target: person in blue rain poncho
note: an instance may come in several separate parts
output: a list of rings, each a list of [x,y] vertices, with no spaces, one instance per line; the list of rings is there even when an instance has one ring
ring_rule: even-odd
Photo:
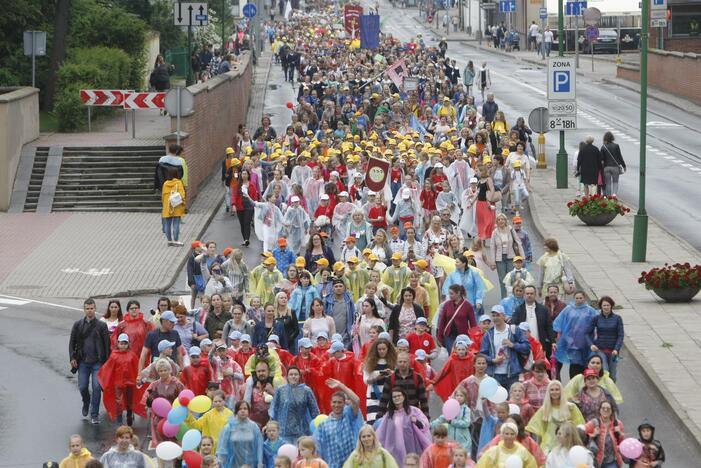
[[[506,315],[510,322],[511,316],[512,318],[514,312],[520,305],[524,303],[524,290],[526,283],[522,280],[518,280],[513,286],[512,293],[505,298],[501,300],[500,304],[501,304],[504,309]]]
[[[280,386],[276,391],[269,412],[271,419],[278,422],[280,426],[280,436],[284,441],[284,443],[295,444],[298,438],[310,434],[310,422],[320,413],[316,400],[312,391],[307,385],[300,383],[301,375],[299,368],[290,365],[287,372],[287,384]]]
[[[586,366],[588,357],[591,353],[591,336],[586,333],[592,321],[597,317],[597,311],[586,303],[584,293],[579,291],[573,296],[575,300],[562,310],[553,323],[553,330],[561,335],[554,350],[558,365],[558,376],[563,365],[569,363],[569,374],[571,378],[581,373]]]
[[[238,468],[243,465],[247,465],[253,468],[263,468],[264,464],[263,451],[263,439],[258,425],[249,419],[250,404],[243,400],[237,402],[234,408],[234,415],[229,420],[220,433],[218,446],[216,454],[221,468]]]
[[[283,224],[286,230],[288,247],[295,255],[299,255],[308,242],[308,233],[310,225],[310,219],[308,214],[300,205],[300,198],[295,195],[290,198],[290,204],[287,208],[283,217]]]
[[[478,271],[476,271],[470,268],[466,257],[461,255],[456,260],[456,269],[448,275],[443,285],[442,291],[444,296],[448,297],[448,291],[451,285],[456,284],[462,285],[465,289],[466,293],[466,298],[476,310],[481,309],[484,297],[486,293],[486,287],[484,281]]]

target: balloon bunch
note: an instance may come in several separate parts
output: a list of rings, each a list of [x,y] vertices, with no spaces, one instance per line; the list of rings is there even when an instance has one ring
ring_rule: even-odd
[[[486,398],[493,403],[497,404],[505,402],[508,398],[508,390],[505,388],[500,386],[497,380],[492,377],[487,376],[481,381],[479,388],[479,395],[484,398]]]
[[[185,423],[189,412],[202,414],[208,411],[212,405],[211,399],[204,395],[195,396],[191,390],[186,389],[181,392],[172,405],[167,399],[160,397],[153,400],[151,409],[156,416],[163,418],[157,425],[157,429],[163,436],[176,439],[180,444],[170,441],[162,441],[156,448],[156,454],[160,460],[171,461],[180,458],[187,464],[188,468],[200,468],[202,463],[202,456],[196,451],[203,437],[198,429],[190,429]]]

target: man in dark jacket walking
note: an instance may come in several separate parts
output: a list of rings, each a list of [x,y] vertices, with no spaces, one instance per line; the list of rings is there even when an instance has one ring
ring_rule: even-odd
[[[580,182],[584,185],[585,191],[584,195],[592,195],[596,194],[600,173],[603,169],[603,158],[599,149],[593,145],[594,138],[590,136],[585,141],[585,146],[578,152],[576,171],[580,176]]]
[[[101,397],[101,389],[97,376],[99,370],[109,357],[110,351],[110,337],[106,323],[96,318],[96,305],[93,299],[89,298],[84,301],[85,317],[75,322],[72,328],[69,343],[69,355],[71,368],[73,373],[78,373],[79,389],[83,400],[82,415],[85,420],[90,412],[91,424],[99,424],[99,412]],[[92,396],[89,389],[90,378],[92,381]]]
[[[552,319],[548,309],[543,305],[536,301],[536,287],[529,285],[524,288],[524,303],[517,307],[514,312],[511,321],[515,325],[525,322],[530,325],[532,336],[538,340],[541,344],[546,357],[549,359],[552,351],[552,346],[555,341],[555,333],[552,326]]]

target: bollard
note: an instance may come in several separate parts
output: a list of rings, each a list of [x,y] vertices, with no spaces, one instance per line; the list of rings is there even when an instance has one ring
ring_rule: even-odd
[[[547,165],[545,157],[545,134],[540,133],[538,137],[538,152],[537,169],[543,169],[547,168]]]

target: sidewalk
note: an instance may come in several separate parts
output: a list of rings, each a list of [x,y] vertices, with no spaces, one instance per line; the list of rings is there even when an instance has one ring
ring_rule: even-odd
[[[161,230],[160,216],[154,213],[55,213],[45,214],[23,213],[12,214],[0,213],[0,257],[0,293],[33,298],[74,298],[124,296],[155,293],[167,290],[174,282],[188,254],[190,241],[200,238],[220,207],[224,193],[219,178],[220,168],[216,168],[207,184],[200,190],[196,199],[184,218],[185,224],[181,226],[180,239],[186,244],[182,247],[169,247]],[[41,138],[66,141],[70,138],[73,145],[89,145],[88,141],[76,139],[75,135],[53,134]],[[266,80],[256,80],[250,103],[255,103],[264,95]],[[270,54],[263,53],[255,72],[266,75],[270,65]],[[102,144],[112,144],[100,139]],[[103,132],[94,136],[104,137]],[[161,145],[163,133],[159,135]]]
[[[692,264],[701,263],[701,254],[686,243],[665,230],[653,220],[649,219],[647,263],[631,263],[634,209],[626,216],[618,216],[609,226],[593,227],[584,225],[575,217],[569,215],[566,205],[573,197],[574,189],[556,190],[554,169],[533,171],[533,188],[529,204],[535,225],[543,236],[556,238],[561,248],[571,259],[576,271],[577,284],[593,299],[609,294],[623,308],[617,311],[624,320],[626,333],[624,358],[633,357],[645,371],[697,442],[701,443],[701,400],[697,397],[701,383],[701,340],[695,339],[701,332],[701,323],[698,319],[699,299],[689,304],[668,304],[636,282],[642,271],[667,263],[688,262]],[[575,188],[575,181],[571,178],[568,185]]]

